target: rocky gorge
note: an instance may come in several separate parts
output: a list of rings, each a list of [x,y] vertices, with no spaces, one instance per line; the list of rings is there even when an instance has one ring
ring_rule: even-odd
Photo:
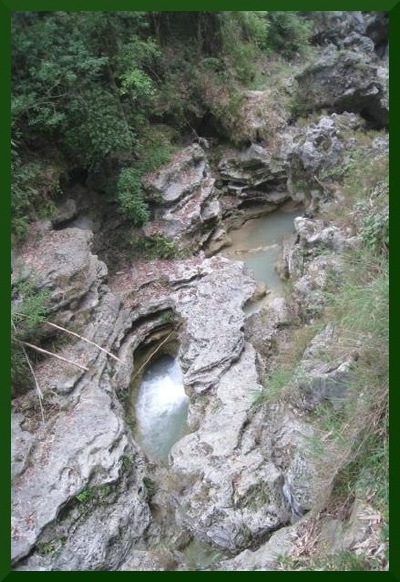
[[[12,403],[12,566],[15,571],[83,570],[154,571],[177,570],[278,570],[281,558],[298,556],[314,530],[316,543],[340,552],[369,543],[379,548],[379,514],[365,499],[353,499],[345,515],[322,512],[333,481],[323,487],[313,442],[320,437],[313,418],[321,402],[340,411],[350,389],[350,373],[357,365],[360,350],[356,345],[326,362],[323,354],[338,341],[335,321],[322,317],[327,302],[326,293],[343,278],[344,254],[360,244],[360,235],[351,223],[335,219],[342,202],[340,177],[358,152],[380,161],[388,157],[388,60],[383,13],[365,16],[360,13],[325,13],[327,22],[315,21],[318,56],[296,76],[295,98],[306,105],[303,118],[291,119],[288,112],[270,139],[252,139],[245,147],[212,146],[207,140],[180,148],[166,165],[144,177],[146,196],[155,206],[153,219],[141,228],[141,237],[172,241],[177,257],[125,261],[116,270],[108,263],[108,240],[124,225],[103,209],[97,188],[74,183],[67,201],[54,218],[31,225],[29,239],[16,250],[13,259],[13,285],[34,272],[38,289],[50,289],[49,321],[78,335],[64,335],[54,352],[64,360],[47,357],[34,364],[36,388],[14,396]],[[172,354],[180,363],[185,391],[189,400],[186,428],[163,462],[152,461],[139,445],[134,407],[141,378],[156,354]],[[268,285],[260,285],[243,262],[227,259],[221,251],[230,245],[230,232],[248,221],[283,208],[300,210],[284,243],[277,269],[284,283],[280,294],[268,295]],[[289,387],[289,396],[268,398],[268,375],[276,368],[294,329],[307,329],[307,337],[292,377],[284,385]],[[249,135],[263,135],[263,119],[249,120]],[[247,314],[245,309],[264,298],[260,308]],[[49,342],[55,335],[54,327],[47,326]],[[38,390],[45,423],[41,418]]]

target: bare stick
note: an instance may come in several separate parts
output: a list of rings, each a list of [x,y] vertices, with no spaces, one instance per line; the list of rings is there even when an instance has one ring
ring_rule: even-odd
[[[123,364],[124,362],[114,355],[94,342],[82,336],[63,327],[47,321],[46,324],[52,327],[63,331],[71,335],[75,336],[84,341],[96,347],[100,350],[104,352],[112,358],[119,362]]]
[[[21,345],[21,347],[28,365],[34,380],[37,394],[38,396],[39,403],[43,425],[45,425],[45,423],[44,412],[42,402],[43,394],[41,390],[38,382],[28,355],[24,346],[25,345]],[[12,324],[15,332],[17,332],[16,327],[13,321],[12,320]]]
[[[70,364],[74,365],[83,370],[88,371],[88,368],[73,361],[65,358],[53,353],[38,347],[34,345],[24,341],[18,340],[20,343],[33,349],[39,352],[56,358]]]

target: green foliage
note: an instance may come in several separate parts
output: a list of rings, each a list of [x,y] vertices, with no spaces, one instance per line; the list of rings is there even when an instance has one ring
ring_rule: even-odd
[[[61,548],[66,542],[68,538],[65,536],[60,536],[52,539],[52,540],[45,542],[39,542],[36,546],[37,551],[40,555],[44,555],[51,554],[61,549]]]
[[[145,41],[134,35],[131,40],[120,49],[118,57],[118,75],[120,79],[120,94],[129,98],[130,102],[148,109],[151,105],[153,100],[157,93],[157,88],[154,80],[145,69],[151,69],[153,64],[161,57],[161,52],[154,40],[150,38]]]
[[[374,214],[368,214],[364,217],[361,229],[361,236],[364,242],[369,249],[376,252],[386,252],[389,247],[389,210],[388,207]]]
[[[94,487],[89,487],[84,488],[80,493],[76,495],[76,499],[81,503],[85,503],[95,498],[96,494],[96,491]]]
[[[166,136],[161,129],[153,128],[147,126],[142,128],[143,134],[141,142],[138,146],[137,151],[137,155],[138,159],[134,166],[122,169],[116,183],[116,193],[121,209],[132,221],[134,225],[140,226],[148,222],[150,218],[150,213],[148,205],[145,200],[145,193],[143,188],[142,177],[145,174],[154,171],[170,160],[173,149]]]
[[[14,13],[12,35],[13,40],[12,51],[12,122],[15,135],[27,137],[36,144],[45,135],[59,142],[61,147],[76,163],[88,168],[98,165],[107,157],[117,157],[126,151],[131,151],[135,148],[136,131],[145,113],[151,108],[151,98],[156,94],[156,84],[147,70],[159,54],[153,39],[140,38],[145,30],[146,17],[143,13],[71,12],[54,12],[50,13]]]
[[[223,47],[224,59],[228,70],[233,70],[236,74],[239,81],[246,85],[250,83],[254,78],[256,73],[255,61],[258,54],[258,48],[264,46],[267,38],[268,23],[265,17],[267,13],[263,12],[225,12],[221,18],[221,34]]]
[[[293,371],[285,368],[280,368],[275,370],[274,370],[264,382],[263,389],[259,392],[255,392],[254,403],[255,406],[259,406],[266,403],[278,400],[283,396],[283,389],[289,385],[293,378]]]
[[[133,149],[135,144],[135,134],[125,118],[113,93],[105,88],[94,86],[78,93],[71,102],[69,108],[68,126],[65,130],[65,148],[71,158],[78,164],[87,168],[98,167],[102,161],[109,156],[118,157],[125,151]]]
[[[350,550],[344,550],[337,553],[329,554],[321,554],[311,558],[302,558],[282,557],[278,559],[279,570],[300,571],[361,571],[380,570],[379,561],[374,559],[364,553],[360,554]]]
[[[304,55],[309,47],[309,41],[311,34],[311,24],[296,12],[288,11],[272,11],[268,13],[268,38],[266,43],[268,50],[279,52],[286,58],[292,58],[297,53]]]
[[[157,491],[158,487],[156,481],[155,481],[149,477],[144,476],[146,477],[143,478],[143,483],[147,490],[149,499],[150,499],[154,496]]]
[[[144,200],[143,196],[141,176],[139,170],[132,168],[127,168],[122,170],[117,181],[117,194],[120,206],[123,212],[132,220],[135,225],[139,226],[145,224],[150,219],[150,214],[148,206]]]
[[[39,325],[45,321],[47,314],[50,294],[49,290],[44,290],[38,291],[34,282],[30,280],[26,279],[18,282],[13,289],[13,294],[15,298],[12,303],[11,314],[12,320],[18,331],[18,337],[21,339],[31,339],[36,332]]]
[[[111,486],[106,484],[107,485],[95,486],[87,486],[79,493],[76,496],[77,501],[81,504],[86,504],[94,500],[99,501],[110,495],[112,490]]]
[[[168,237],[160,234],[161,235],[156,235],[149,238],[145,238],[141,240],[138,246],[144,253],[146,258],[150,260],[159,259],[164,259],[173,258],[177,255],[177,250],[176,245],[174,241]]]
[[[128,473],[132,467],[133,465],[133,461],[131,456],[124,454],[121,458],[121,472],[124,474]]]
[[[38,159],[28,161],[24,161],[19,154],[15,145],[12,149],[11,170],[11,212],[12,230],[17,239],[22,239],[25,237],[28,223],[39,214],[41,218],[45,218],[51,215],[55,207],[52,199],[59,190],[58,172],[49,165],[46,165]]]

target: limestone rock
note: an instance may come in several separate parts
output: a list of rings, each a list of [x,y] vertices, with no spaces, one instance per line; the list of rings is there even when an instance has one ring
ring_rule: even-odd
[[[235,190],[240,194],[240,188],[247,190],[250,188],[259,189],[263,186],[265,190],[274,190],[277,185],[284,183],[287,173],[287,168],[284,161],[272,155],[270,151],[261,145],[253,144],[246,149],[240,151],[228,150],[223,156],[218,167],[220,175],[223,181],[228,183],[228,189]]]
[[[344,111],[359,113],[377,128],[387,128],[389,119],[387,95],[388,89],[386,81],[378,71],[379,67],[366,53],[347,49],[340,51],[330,44],[316,61],[296,77],[299,85],[297,97],[306,107],[308,111],[326,109],[340,113]]]
[[[269,540],[254,551],[246,550],[240,553],[235,557],[229,560],[222,561],[213,569],[221,571],[274,571],[276,562],[278,558],[290,555],[295,548],[294,537],[295,539],[295,526],[281,528],[280,530],[272,534]]]
[[[156,196],[160,202],[156,210],[154,220],[144,227],[144,234],[149,237],[163,235],[174,239],[179,248],[183,248],[191,244],[201,244],[208,236],[206,231],[209,225],[218,221],[220,210],[219,204],[214,187],[214,180],[211,176],[209,165],[203,150],[199,145],[195,144],[182,150],[175,155],[171,162],[156,172],[144,178],[145,187],[150,197]]]
[[[265,459],[257,449],[250,450],[241,448],[241,434],[255,394],[260,388],[257,379],[254,350],[248,344],[239,358],[220,379],[214,395],[208,399],[207,411],[203,416],[197,430],[176,443],[170,454],[172,468],[181,486],[178,495],[177,519],[182,525],[190,530],[195,537],[232,551],[245,547],[251,539],[264,535],[288,519],[288,511],[283,497],[281,473],[270,459]]]
[[[23,430],[21,427],[24,417],[22,414],[12,413],[11,420],[11,475],[13,479],[22,473],[26,469],[29,462],[29,458],[31,453],[34,440],[34,435],[27,430]]]
[[[39,279],[38,283],[39,287],[45,287],[51,290],[51,310],[58,313],[58,317],[65,323],[72,319],[79,320],[79,316],[85,318],[89,311],[96,306],[99,300],[99,288],[107,273],[107,266],[91,253],[90,247],[93,236],[90,231],[77,228],[67,228],[59,231],[50,231],[35,242],[28,243],[21,249],[20,258],[26,269],[32,270],[33,276]]]
[[[76,203],[74,199],[68,198],[57,208],[56,212],[51,219],[53,227],[61,226],[75,218],[77,215],[77,207]]]
[[[313,43],[325,46],[331,43],[337,43],[341,42],[353,33],[364,35],[366,31],[366,23],[362,11],[320,11],[308,13],[307,14],[313,25],[312,38]]]

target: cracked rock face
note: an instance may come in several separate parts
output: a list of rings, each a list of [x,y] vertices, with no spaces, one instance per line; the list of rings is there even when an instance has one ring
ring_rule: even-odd
[[[174,239],[179,248],[183,248],[190,243],[201,243],[207,236],[204,231],[210,223],[217,221],[220,210],[219,204],[214,187],[214,180],[211,176],[210,168],[204,151],[199,145],[195,144],[182,150],[175,154],[171,162],[156,172],[145,177],[144,182],[149,197],[156,197],[159,202],[153,221],[144,227],[145,236],[164,235]]]
[[[111,383],[113,367],[106,354],[93,345],[78,339],[62,347],[59,354],[88,368],[87,372],[67,363],[49,358],[36,365],[35,374],[41,390],[50,397],[49,406],[44,401],[45,426],[35,430],[32,408],[30,413],[12,413],[13,469],[12,504],[12,559],[17,569],[79,569],[115,569],[129,546],[142,535],[151,518],[142,481],[143,460],[122,418],[122,412]],[[25,249],[23,256],[30,267],[34,266],[41,279],[49,284],[61,318],[70,312],[72,303],[79,298],[82,305],[93,291],[96,295],[96,302],[89,301],[90,322],[85,329],[86,338],[110,349],[123,332],[126,319],[120,312],[120,301],[100,284],[106,267],[90,251],[90,233],[75,228],[47,234],[42,240],[42,248],[50,251],[41,257]],[[79,501],[79,495],[97,498],[99,491],[108,492],[114,503],[101,499],[98,507],[85,508]],[[62,302],[58,300],[62,289],[67,290]],[[49,551],[39,551],[42,546]],[[27,394],[34,401],[36,396]],[[59,263],[60,258],[69,260]],[[129,492],[126,484],[129,479]]]
[[[242,434],[255,393],[260,390],[255,365],[255,352],[248,343],[240,357],[221,378],[214,394],[209,396],[205,413],[198,429],[178,442],[171,451],[171,467],[180,483],[192,483],[179,491],[178,521],[196,537],[215,544],[221,548],[233,551],[245,547],[251,539],[261,537],[288,520],[289,516],[282,492],[282,476],[271,460],[265,458],[258,450],[242,440]]]
[[[388,108],[388,91],[387,80],[379,70],[383,67],[374,61],[367,53],[356,51],[351,48],[340,51],[330,44],[323,52],[316,62],[307,67],[297,78],[299,84],[298,95],[310,110],[315,109],[320,110],[326,108],[339,113],[345,111],[358,113],[377,128],[388,128],[389,115]]]

